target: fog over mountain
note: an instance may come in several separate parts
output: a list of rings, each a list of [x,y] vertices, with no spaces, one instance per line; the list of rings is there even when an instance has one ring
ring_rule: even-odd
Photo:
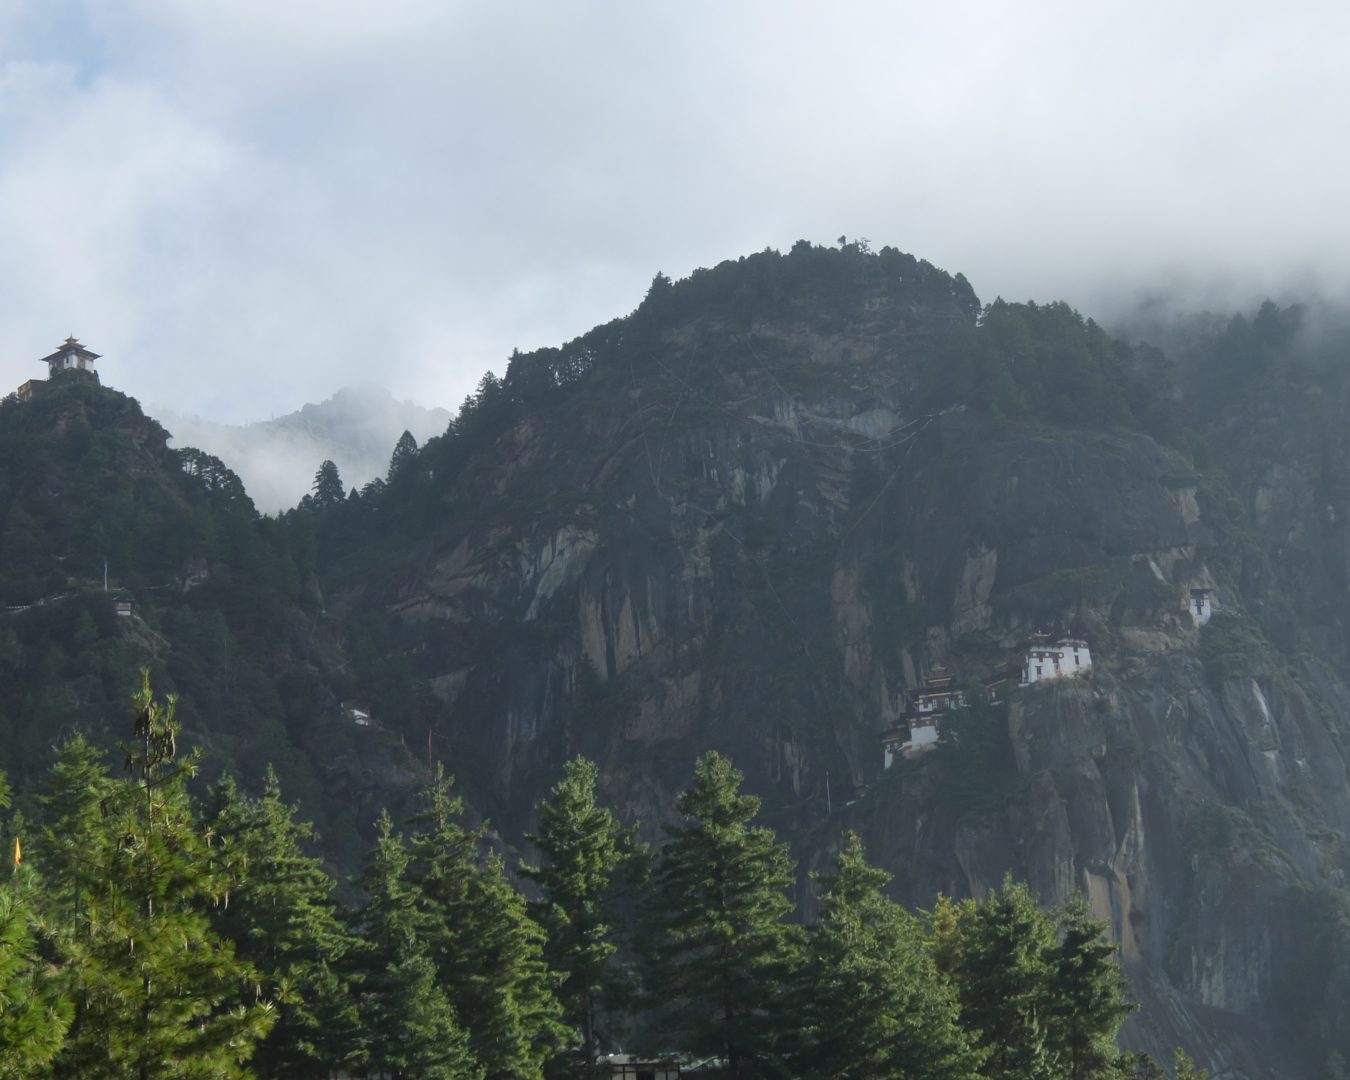
[[[1228,311],[1280,295],[1344,292],[1348,219],[1336,211],[1350,182],[1350,162],[1338,138],[1350,78],[1343,56],[1350,9],[1334,3],[1180,5],[1155,2],[1013,6],[975,0],[936,5],[864,3],[462,5],[403,0],[372,6],[261,3],[89,5],[70,0],[17,0],[0,16],[0,385],[15,386],[69,332],[106,356],[105,378],[132,395],[236,424],[374,376],[401,398],[458,403],[488,367],[501,373],[512,350],[558,344],[637,304],[657,269],[677,278],[747,252],[863,235],[963,270],[983,298],[1067,300],[1099,320],[1148,291],[1216,294]]]
[[[192,446],[216,455],[240,476],[259,511],[274,513],[293,507],[311,488],[318,465],[325,460],[334,460],[347,487],[360,487],[372,479],[385,476],[394,445],[406,429],[420,442],[444,432],[452,416],[448,411],[395,400],[387,389],[369,383],[342,389],[320,404],[308,404],[288,415],[243,425],[225,425],[193,416],[182,416],[166,408],[151,407],[148,411],[171,432],[173,447]]]

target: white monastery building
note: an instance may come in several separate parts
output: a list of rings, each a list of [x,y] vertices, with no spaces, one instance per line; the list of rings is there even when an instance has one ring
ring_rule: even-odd
[[[913,696],[914,710],[906,721],[884,732],[882,736],[884,767],[889,769],[898,757],[910,758],[936,746],[939,738],[939,719],[951,709],[964,707],[967,703],[964,692],[955,687],[954,677],[940,667],[924,680],[923,685]]]
[[[1192,587],[1190,591],[1189,601],[1187,607],[1196,625],[1202,625],[1208,622],[1212,616],[1213,610],[1212,590],[1206,588]]]
[[[949,711],[966,707],[968,703],[965,692],[956,687],[954,677],[941,668],[936,668],[913,697],[913,709],[904,720],[881,734],[884,769],[889,769],[900,758],[909,759],[937,747],[942,726]],[[996,671],[984,680],[985,694],[990,702],[1004,701],[1016,677],[1022,687],[1048,679],[1081,675],[1092,668],[1092,659],[1087,641],[1075,638],[1062,638],[1052,644],[1047,636],[1040,636],[1026,652],[1020,670],[1015,663]]]
[[[1029,685],[1047,679],[1080,675],[1090,669],[1092,664],[1089,648],[1086,642],[1080,639],[1065,638],[1053,643],[1037,643],[1026,651],[1022,672],[1021,685]]]

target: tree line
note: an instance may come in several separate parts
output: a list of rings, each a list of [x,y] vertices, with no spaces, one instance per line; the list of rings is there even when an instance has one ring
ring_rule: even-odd
[[[338,885],[309,850],[315,835],[286,802],[271,770],[255,796],[226,775],[197,800],[188,790],[202,754],[179,750],[174,700],[157,701],[144,675],[119,775],[79,733],[63,741],[32,803],[34,821],[15,811],[5,824],[13,862],[0,884],[0,1079],[210,1077],[530,1078],[605,1075],[603,1052],[633,1045],[710,1076],[1034,1080],[1162,1076],[1152,1061],[1116,1051],[1114,1036],[1131,1007],[1113,948],[1081,898],[1049,913],[1011,879],[979,901],[938,899],[933,912],[915,914],[886,896],[887,873],[869,864],[857,834],[843,837],[833,872],[818,876],[819,914],[808,927],[790,920],[795,870],[785,845],[755,819],[760,806],[728,759],[710,752],[699,760],[662,845],[653,852],[596,797],[597,766],[573,759],[536,814],[535,861],[510,868],[438,769],[422,791],[419,811],[401,826],[382,814],[349,903],[337,902]]]

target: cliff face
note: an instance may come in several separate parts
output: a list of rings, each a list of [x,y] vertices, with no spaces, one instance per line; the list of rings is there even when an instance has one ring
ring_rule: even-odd
[[[1080,888],[1113,930],[1144,1008],[1127,1026],[1129,1041],[1165,1058],[1178,1042],[1211,1067],[1253,1077],[1309,1076],[1320,1067],[1347,984],[1344,876],[1350,856],[1350,692],[1341,676],[1347,654],[1346,470],[1332,403],[1288,437],[1273,438],[1251,414],[1297,408],[1299,390],[1254,395],[1218,417],[1200,410],[1177,445],[1204,446],[1209,465],[1158,441],[1131,418],[1104,424],[970,407],[980,383],[952,366],[956,351],[982,349],[969,288],[913,261],[862,280],[843,302],[789,284],[739,319],[685,307],[648,326],[635,316],[574,390],[516,414],[470,456],[423,479],[439,510],[403,549],[400,573],[333,589],[332,604],[390,615],[397,645],[436,696],[434,734],[477,805],[517,836],[567,756],[583,752],[599,761],[610,799],[649,822],[666,818],[700,751],[729,752],[807,868],[822,862],[843,828],[857,828],[905,901],[929,907],[937,891],[976,896],[1011,872],[1052,902]],[[1005,703],[971,708],[958,742],[883,772],[879,736],[939,665],[968,687],[1020,656],[1036,630],[1071,633],[1089,640],[1095,662],[1089,675],[1014,690]],[[1201,629],[1185,608],[1191,587],[1212,589],[1217,614]],[[1030,340],[1010,362],[1058,346]]]

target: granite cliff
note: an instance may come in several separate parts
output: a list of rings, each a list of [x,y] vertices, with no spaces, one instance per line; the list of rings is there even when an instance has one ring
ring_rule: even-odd
[[[802,890],[845,826],[858,828],[906,902],[929,907],[937,891],[977,896],[1011,872],[1051,901],[1080,888],[1113,929],[1143,1008],[1127,1027],[1129,1041],[1165,1058],[1177,1043],[1226,1076],[1316,1076],[1342,1036],[1335,1019],[1350,990],[1348,918],[1350,691],[1342,677],[1350,653],[1344,396],[1279,359],[1299,336],[1293,315],[1268,344],[1269,362],[1226,372],[1223,334],[1187,358],[1122,344],[1060,306],[980,305],[966,282],[897,252],[798,247],[788,256],[766,253],[673,284],[659,277],[640,310],[560,349],[521,356],[373,507],[330,523],[329,607],[369,626],[426,694],[405,724],[423,723],[474,802],[514,836],[566,757],[583,752],[599,761],[609,797],[629,815],[660,821],[702,749],[729,752],[803,861]],[[1018,657],[1037,630],[1086,638],[1096,661],[1089,675],[1014,690],[1000,703],[977,702],[938,750],[884,771],[879,736],[939,666],[970,687]],[[1186,610],[1191,588],[1211,589],[1217,614],[1201,628]]]

